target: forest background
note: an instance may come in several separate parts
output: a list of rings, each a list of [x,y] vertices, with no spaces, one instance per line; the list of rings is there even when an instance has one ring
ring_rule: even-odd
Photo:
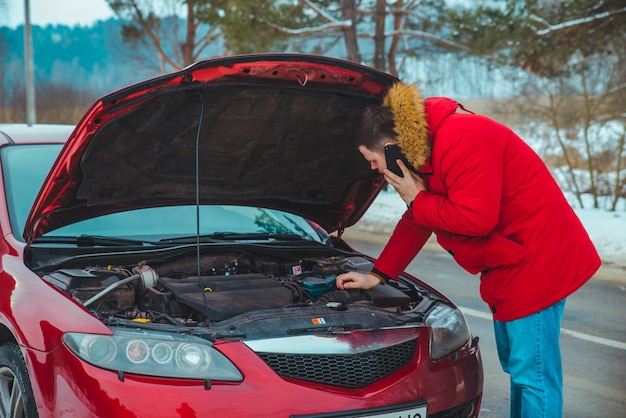
[[[38,123],[75,123],[95,99],[132,83],[182,68],[198,60],[225,55],[261,52],[298,52],[328,55],[369,65],[397,76],[406,82],[416,82],[426,97],[442,95],[457,99],[467,107],[506,123],[522,134],[550,165],[562,187],[578,205],[617,211],[626,195],[626,10],[622,0],[301,0],[106,0],[116,17],[87,26],[45,25],[32,27],[35,62],[36,119]],[[0,27],[0,122],[21,122],[25,121],[24,25]]]

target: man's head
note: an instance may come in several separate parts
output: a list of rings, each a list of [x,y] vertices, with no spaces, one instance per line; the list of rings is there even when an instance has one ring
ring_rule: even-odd
[[[397,135],[394,129],[395,128],[392,111],[388,106],[380,105],[372,105],[363,110],[359,123],[359,128],[356,134],[356,145],[359,147],[363,146],[372,151],[383,152],[384,145],[390,141],[395,142]]]
[[[391,143],[397,143],[411,165],[416,168],[422,167],[431,154],[431,146],[428,136],[428,127],[426,119],[425,108],[421,93],[416,85],[397,82],[386,93],[381,104],[369,106],[362,112],[359,127],[356,133],[356,144],[363,155],[370,163],[372,168],[382,172],[386,166],[384,152],[384,145]]]
[[[390,143],[396,143],[396,134],[394,128],[393,114],[388,106],[380,105],[373,105],[368,107],[362,112],[359,124],[359,128],[356,133],[356,144],[360,152],[369,163],[373,170],[377,170],[382,173],[386,166],[384,151],[384,146]]]

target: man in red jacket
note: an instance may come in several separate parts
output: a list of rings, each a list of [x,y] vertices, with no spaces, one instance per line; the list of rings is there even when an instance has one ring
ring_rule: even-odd
[[[338,276],[337,285],[341,288],[371,288],[397,278],[417,254],[434,231],[439,244],[450,253],[461,267],[473,274],[480,274],[480,293],[493,314],[497,347],[502,367],[511,377],[511,417],[560,417],[562,412],[562,378],[559,336],[565,298],[582,286],[600,267],[600,259],[586,231],[540,157],[509,128],[485,117],[464,112],[457,102],[442,97],[423,100],[417,86],[397,83],[388,90],[381,105],[366,109],[358,136],[359,150],[372,167],[382,173],[407,204],[407,208],[370,274],[351,272]],[[398,144],[412,168],[397,160],[404,176],[398,176],[386,168],[384,145]]]

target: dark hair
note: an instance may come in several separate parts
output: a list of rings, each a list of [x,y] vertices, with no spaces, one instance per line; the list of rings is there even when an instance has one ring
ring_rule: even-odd
[[[394,129],[394,123],[392,111],[388,106],[380,105],[371,105],[364,109],[361,114],[359,123],[356,134],[355,143],[356,146],[365,146],[368,150],[383,152],[384,143],[390,140],[396,140],[397,135]]]

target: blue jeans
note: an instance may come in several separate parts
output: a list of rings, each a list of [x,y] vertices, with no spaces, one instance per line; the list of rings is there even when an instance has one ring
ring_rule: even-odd
[[[559,340],[561,322],[565,303],[564,299],[551,306],[534,314],[512,321],[494,321],[495,336],[499,359],[503,370],[510,375],[510,418],[558,418],[562,417],[563,401],[562,367]]]

